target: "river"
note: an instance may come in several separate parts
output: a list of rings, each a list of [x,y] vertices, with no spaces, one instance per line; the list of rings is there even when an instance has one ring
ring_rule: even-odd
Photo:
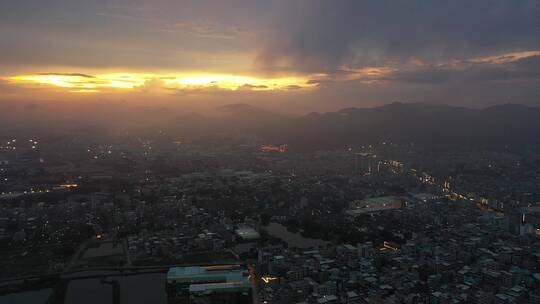
[[[319,239],[315,239],[303,237],[300,233],[293,233],[288,231],[286,227],[279,223],[272,222],[265,228],[269,235],[281,239],[287,243],[291,247],[306,248],[322,246],[326,246],[329,242]]]
[[[165,304],[167,303],[167,296],[165,288],[166,273],[151,273],[119,276],[112,272],[104,272],[102,278],[93,278],[69,279],[64,300],[64,304]],[[0,295],[0,303],[5,304],[25,304],[29,303],[46,304],[49,298],[53,294],[53,290],[49,288],[35,291],[26,291],[2,295]],[[85,273],[78,273],[78,275],[92,275],[101,274],[98,272],[89,272]]]

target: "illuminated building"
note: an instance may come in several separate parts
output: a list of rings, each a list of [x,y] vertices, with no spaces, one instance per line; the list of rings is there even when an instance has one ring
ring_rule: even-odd
[[[68,189],[73,188],[77,188],[78,186],[78,184],[63,184],[59,186],[62,188]]]
[[[383,246],[383,248],[393,250],[391,251],[398,252],[399,250],[399,248],[395,245],[390,242],[386,241],[384,241]]]
[[[199,301],[203,301],[210,304],[215,303],[225,304],[230,303],[252,303],[251,290],[252,286],[250,281],[249,272],[247,269],[238,265],[221,265],[217,266],[206,266],[174,267],[169,269],[166,280],[169,297],[174,299],[179,303],[190,303]]]

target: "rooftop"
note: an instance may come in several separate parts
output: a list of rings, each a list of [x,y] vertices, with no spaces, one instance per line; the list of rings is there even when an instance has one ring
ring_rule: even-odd
[[[251,228],[241,228],[236,230],[235,229],[236,234],[241,238],[244,240],[255,240],[260,238],[260,236],[258,232],[255,229]]]
[[[247,270],[238,265],[220,265],[216,266],[202,266],[176,267],[170,268],[167,274],[167,283],[190,283],[194,284],[201,283],[221,283],[242,282],[249,283]]]

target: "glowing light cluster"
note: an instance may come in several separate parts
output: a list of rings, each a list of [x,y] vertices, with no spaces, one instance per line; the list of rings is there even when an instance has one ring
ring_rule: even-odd
[[[99,74],[95,75],[48,73],[44,74],[21,75],[9,77],[8,80],[16,84],[46,86],[64,88],[71,92],[85,93],[105,91],[108,89],[116,89],[125,90],[141,88],[151,81],[156,82],[162,87],[166,89],[172,89],[183,90],[213,88],[228,90],[250,90],[255,91],[278,90],[307,89],[315,87],[315,84],[308,83],[308,79],[300,77],[260,78],[249,76],[226,74],[204,74],[200,73],[186,74],[164,74],[130,73]]]
[[[268,276],[265,276],[261,277],[262,281],[264,281],[264,283],[268,284],[272,281],[277,280],[277,277]]]

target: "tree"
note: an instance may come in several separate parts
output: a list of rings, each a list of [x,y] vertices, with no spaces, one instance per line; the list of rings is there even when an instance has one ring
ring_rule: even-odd
[[[264,226],[268,226],[270,222],[271,217],[270,215],[266,213],[263,213],[259,215],[261,223]]]

